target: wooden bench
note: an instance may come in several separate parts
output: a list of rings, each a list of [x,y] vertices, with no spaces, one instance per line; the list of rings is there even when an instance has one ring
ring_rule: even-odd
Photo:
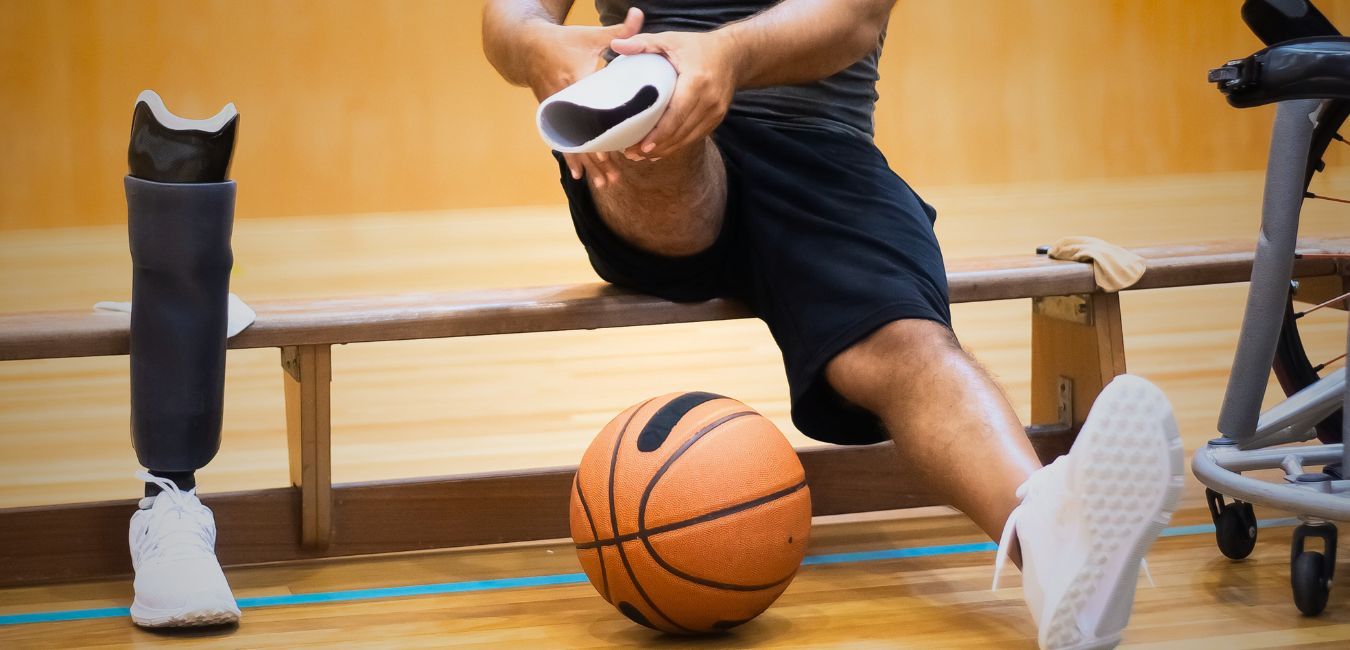
[[[746,318],[745,308],[729,300],[676,304],[599,284],[510,290],[257,303],[258,321],[230,342],[230,349],[278,347],[283,371],[292,487],[209,495],[203,499],[222,521],[217,554],[228,565],[567,537],[567,500],[574,467],[422,479],[333,485],[330,470],[330,348],[334,344],[620,327]],[[1099,292],[1089,265],[1029,256],[959,261],[949,264],[950,295],[954,303],[1030,298],[1032,305],[1032,424],[1027,431],[1041,457],[1047,460],[1066,451],[1100,389],[1125,367],[1119,296]],[[128,573],[131,569],[123,541],[134,499],[0,510],[0,586]],[[925,485],[908,480],[889,443],[866,447],[819,447],[800,450],[817,516],[940,504]],[[127,354],[128,316],[116,313],[74,311],[0,315],[0,361]],[[1133,290],[1248,281],[1252,263],[1251,242],[1218,242],[1137,249],[1148,261],[1148,272]],[[1300,258],[1294,274],[1340,289],[1344,275],[1336,259]],[[1306,240],[1301,250],[1345,251],[1344,241]]]

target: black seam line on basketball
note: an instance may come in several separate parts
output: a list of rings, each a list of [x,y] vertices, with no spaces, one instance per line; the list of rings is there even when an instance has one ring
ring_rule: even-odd
[[[638,406],[628,418],[620,429],[615,445],[614,456],[611,461],[611,471],[609,481],[609,504],[612,534],[618,534],[616,517],[614,511],[613,489],[612,491],[614,465],[616,461],[618,448],[624,433],[637,415],[652,400],[650,399]],[[608,602],[615,603],[614,594],[610,591],[606,576],[605,582],[606,590],[605,598]],[[603,553],[599,552],[602,570],[604,572],[604,562]],[[593,529],[593,536],[598,537],[598,529]],[[580,494],[580,484],[578,480],[578,490]],[[579,477],[579,468],[577,475]]]
[[[670,467],[700,440],[727,422],[744,416],[753,415],[754,411],[742,411],[725,416],[708,425],[685,442],[659,469],[650,480],[645,489],[639,505],[638,522],[638,531],[645,530],[645,512],[651,495],[656,485]],[[648,536],[643,536],[641,540],[648,553],[657,564],[673,575],[692,583],[735,591],[758,591],[772,587],[792,578],[792,574],[766,585],[733,585],[700,578],[680,571],[665,561],[655,550]],[[802,486],[806,485],[803,478]],[[618,548],[623,548],[621,543]]]
[[[690,392],[681,395],[662,406],[647,422],[636,438],[636,446],[639,451],[650,452],[657,450],[664,444],[670,433],[682,418],[695,408],[705,403],[719,399],[725,399],[723,396],[706,392]]]
[[[663,568],[671,574],[690,582],[710,587],[733,591],[758,591],[773,588],[790,581],[796,573],[795,567],[786,575],[772,582],[750,585],[721,582],[689,574],[669,564],[656,550],[651,542],[651,536],[643,536],[641,541],[652,558]],[[796,486],[780,491],[769,496],[774,498],[767,499],[765,503],[790,495],[805,488],[806,484],[804,480]]]
[[[581,488],[578,471],[574,478],[574,488],[576,491],[584,512],[593,537],[598,537],[598,532],[594,524],[592,514],[585,499],[584,494]],[[608,600],[610,596],[609,592],[606,567],[603,552],[603,548],[597,548],[597,554],[601,572],[603,595]]]
[[[796,485],[759,497],[692,518],[622,535],[618,537],[575,544],[577,550],[583,550],[624,543],[673,531],[741,512],[782,498],[808,486],[804,479]]]
[[[652,493],[658,482],[674,463],[686,453],[694,444],[725,423],[738,418],[756,414],[752,411],[740,411],[722,417],[707,425],[684,442],[662,465],[654,474],[645,488],[639,502],[638,517],[638,531],[645,531],[645,512]],[[619,534],[617,528],[613,532]]]
[[[741,411],[723,417],[709,424],[694,434],[660,467],[644,490],[639,506],[638,530],[629,534],[619,534],[616,525],[612,530],[616,537],[610,540],[621,539],[627,536],[632,540],[645,532],[645,509],[654,485],[668,469],[693,443],[725,422],[741,417],[754,414],[754,411]],[[616,446],[615,454],[617,458],[618,447]]]
[[[636,409],[621,429],[615,443],[611,461],[608,490],[608,497],[612,532],[618,536],[617,516],[614,487],[617,465],[617,461],[624,437],[635,416],[652,400],[648,400]],[[616,546],[621,562],[630,581],[643,600],[651,609],[655,613],[668,622],[674,627],[688,633],[696,632],[681,625],[673,620],[661,610],[647,594],[636,577],[622,545]]]

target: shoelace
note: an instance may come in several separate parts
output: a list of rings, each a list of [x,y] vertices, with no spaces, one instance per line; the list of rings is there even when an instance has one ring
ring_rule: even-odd
[[[1010,552],[1010,546],[1023,508],[1030,499],[1034,499],[1036,495],[1048,481],[1047,477],[1055,475],[1059,471],[1064,471],[1067,466],[1060,463],[1068,456],[1060,456],[1049,465],[1034,473],[1021,485],[1017,489],[1015,493],[1021,503],[1010,513],[999,541],[996,557],[991,591],[996,591],[999,587],[1001,575],[1006,565]],[[1151,587],[1156,587],[1146,560],[1142,559],[1141,567]]]
[[[160,486],[161,492],[155,497],[156,501],[150,514],[153,520],[136,540],[138,555],[142,561],[148,560],[209,555],[214,553],[214,535],[208,522],[209,512],[196,497],[195,488],[186,492],[182,491],[170,480],[142,471],[136,473],[136,478]],[[169,544],[163,543],[170,537],[174,537],[175,543]],[[161,498],[168,502],[168,507],[160,505]]]
[[[1060,456],[1050,464],[1031,474],[1017,489],[1015,493],[1021,503],[1009,514],[999,541],[996,557],[991,591],[997,590],[1011,550],[1011,543],[1024,508],[1028,502],[1036,497],[1050,479],[1067,466],[1063,463],[1068,456]]]

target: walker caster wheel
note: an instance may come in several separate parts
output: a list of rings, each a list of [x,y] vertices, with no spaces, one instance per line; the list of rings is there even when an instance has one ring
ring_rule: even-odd
[[[1295,528],[1291,549],[1291,583],[1295,604],[1304,616],[1316,616],[1323,611],[1327,603],[1335,566],[1336,556],[1337,530],[1333,524],[1304,524]],[[1321,537],[1324,543],[1324,553],[1304,550],[1307,537]]]
[[[1295,604],[1304,616],[1316,616],[1323,611],[1328,601],[1330,585],[1330,578],[1327,572],[1325,558],[1321,553],[1313,551],[1296,554],[1291,565],[1291,582]]]
[[[1236,500],[1230,504],[1225,504],[1223,495],[1206,488],[1206,497],[1214,524],[1217,545],[1222,554],[1231,559],[1239,560],[1248,557],[1253,550],[1257,539],[1257,521],[1251,504]]]

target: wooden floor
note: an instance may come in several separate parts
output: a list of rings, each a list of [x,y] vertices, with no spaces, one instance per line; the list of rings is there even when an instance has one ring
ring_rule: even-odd
[[[712,390],[738,397],[776,420],[797,445],[813,444],[791,429],[779,355],[761,324],[743,321],[617,330],[347,346],[334,349],[334,480],[349,481],[573,464],[595,431],[624,406],[655,394],[684,389]],[[236,224],[234,290],[247,300],[549,284],[593,280],[562,207],[467,212],[245,220]],[[681,646],[629,624],[582,583],[320,604],[249,608],[242,627],[183,637],[137,631],[122,617],[0,627],[0,647],[139,646],[190,642],[223,647],[370,646]],[[775,608],[737,633],[696,646],[1026,647],[1035,634],[1015,588],[988,592],[992,552],[808,565]],[[1229,174],[1092,184],[934,189],[923,194],[939,209],[939,235],[949,258],[1025,253],[1064,234],[1094,234],[1129,245],[1255,236],[1260,197],[1259,175]],[[121,498],[138,493],[128,441],[127,361],[125,357],[0,363],[0,507]],[[1142,646],[1345,647],[1350,644],[1350,590],[1334,591],[1328,614],[1302,620],[1291,606],[1287,584],[1288,526],[1267,530],[1253,560],[1234,565],[1219,557],[1208,534],[1164,538],[1150,557],[1157,588],[1142,588],[1126,642]],[[1211,437],[1241,313],[1244,286],[1125,293],[1122,302],[1129,369],[1159,383],[1174,402],[1189,452]],[[230,570],[239,597],[249,597],[575,573],[579,568],[566,545],[532,546]],[[0,311],[84,308],[99,300],[128,298],[130,270],[123,228],[4,232],[0,241]],[[224,445],[216,461],[199,475],[203,492],[280,486],[287,482],[279,366],[275,350],[230,352]],[[1028,413],[1029,304],[1016,302],[957,305],[954,316],[959,336],[1004,383],[1021,415]],[[812,554],[938,546],[984,540],[964,518],[934,509],[905,515],[818,525]],[[0,614],[127,606],[130,590],[126,581],[0,591]],[[1346,235],[1346,211],[1320,203],[1307,212],[1304,233]],[[1344,314],[1326,313],[1311,339],[1331,357],[1344,348]],[[1206,523],[1199,486],[1189,478],[1178,525]],[[1350,195],[1350,172],[1323,191]]]
[[[158,645],[229,648],[355,647],[362,648],[447,647],[473,648],[704,647],[1035,648],[1035,629],[1024,608],[1015,570],[1000,592],[990,592],[992,551],[893,559],[878,559],[807,566],[769,612],[728,635],[705,640],[672,639],[633,624],[602,600],[588,584],[505,588],[464,593],[378,598],[372,600],[245,609],[241,626],[183,633],[156,633],[139,630],[123,617],[0,627],[0,647],[144,647]],[[1238,565],[1219,557],[1208,534],[1162,538],[1149,557],[1156,588],[1142,580],[1124,646],[1143,648],[1194,647],[1218,648],[1339,647],[1350,645],[1350,597],[1344,588],[1335,593],[1328,612],[1316,619],[1301,618],[1289,602],[1287,567],[1289,526],[1262,530],[1262,541],[1253,557]],[[228,574],[240,598],[576,573],[574,552],[564,543],[502,549],[449,552],[233,570]],[[820,525],[813,531],[811,554],[871,551],[986,541],[963,516],[931,515],[917,518]],[[0,592],[0,614],[23,610],[125,606],[131,596],[128,583],[121,581]],[[1199,513],[1185,513],[1182,523],[1201,523]]]

